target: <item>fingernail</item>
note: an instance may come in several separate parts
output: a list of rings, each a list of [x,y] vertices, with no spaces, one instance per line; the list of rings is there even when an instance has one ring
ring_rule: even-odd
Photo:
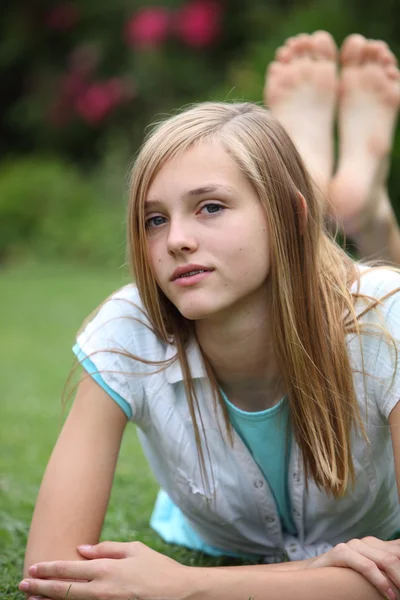
[[[28,571],[30,575],[35,576],[36,576],[37,572],[37,566],[33,566],[29,567]]]
[[[394,591],[390,588],[387,590],[387,594],[385,596],[386,599],[389,600],[397,600],[397,596]]]
[[[80,550],[87,551],[91,550],[93,546],[91,545],[82,545],[78,546],[79,551]]]
[[[19,589],[22,591],[27,591],[29,588],[29,582],[25,580],[23,580],[19,585]]]

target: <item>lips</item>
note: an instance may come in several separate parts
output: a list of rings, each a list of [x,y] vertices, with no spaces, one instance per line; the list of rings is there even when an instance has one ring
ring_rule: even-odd
[[[185,276],[189,276],[189,273],[194,275],[200,272],[210,271],[214,270],[202,265],[191,264],[179,267],[172,273],[171,282],[177,279]]]

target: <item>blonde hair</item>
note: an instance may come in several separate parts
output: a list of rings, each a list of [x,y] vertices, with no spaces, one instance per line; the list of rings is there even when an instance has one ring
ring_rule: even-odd
[[[147,257],[144,205],[150,184],[165,162],[202,141],[217,140],[252,184],[266,212],[270,245],[270,277],[272,308],[271,322],[274,348],[287,390],[293,434],[301,450],[306,477],[311,476],[318,486],[337,497],[344,494],[350,481],[354,481],[354,469],[351,452],[351,431],[354,426],[366,437],[355,392],[345,337],[350,332],[361,335],[354,307],[354,297],[349,288],[357,278],[357,271],[354,263],[324,229],[322,212],[302,160],[286,132],[266,109],[250,103],[201,103],[157,125],[142,146],[132,171],[128,219],[129,256],[141,298],[155,333],[165,344],[174,341],[182,368],[188,404],[195,429],[198,454],[204,472],[204,456],[199,427],[203,426],[185,349],[194,331],[193,323],[182,316],[157,285]],[[211,365],[204,358],[215,400],[221,404],[229,431],[229,421]],[[304,223],[298,191],[306,198],[308,217]],[[374,299],[369,308],[377,305]]]

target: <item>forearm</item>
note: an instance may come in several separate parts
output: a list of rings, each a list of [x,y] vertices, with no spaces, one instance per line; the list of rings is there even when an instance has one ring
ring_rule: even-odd
[[[197,568],[197,572],[193,574],[193,584],[188,595],[188,599],[193,600],[246,600],[253,598],[260,600],[320,600],[322,596],[326,600],[382,600],[380,593],[368,583],[366,579],[351,569],[330,567],[318,569],[285,571],[279,572],[266,569],[254,569],[251,574],[244,569],[230,568]]]
[[[228,567],[215,567],[221,569],[233,570],[253,572],[260,571],[267,571],[269,572],[276,571],[280,572],[285,571],[291,571],[304,570],[308,568],[315,559],[315,558],[299,561],[288,561],[279,563],[267,564],[245,565],[236,566]]]
[[[26,551],[24,574],[32,563],[56,560],[83,560],[76,549],[79,544],[97,544],[100,535],[107,507],[122,435],[127,421],[126,417],[117,404],[89,377],[84,377],[80,383],[77,395],[49,461],[39,492],[32,520]]]

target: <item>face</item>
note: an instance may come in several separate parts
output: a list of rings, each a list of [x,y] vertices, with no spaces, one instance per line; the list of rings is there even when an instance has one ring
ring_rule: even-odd
[[[221,317],[247,303],[250,308],[259,294],[265,297],[269,264],[269,249],[266,216],[254,189],[221,145],[208,141],[196,145],[188,151],[167,162],[158,173],[150,187],[146,201],[146,219],[148,254],[158,285],[183,316],[192,320]]]

